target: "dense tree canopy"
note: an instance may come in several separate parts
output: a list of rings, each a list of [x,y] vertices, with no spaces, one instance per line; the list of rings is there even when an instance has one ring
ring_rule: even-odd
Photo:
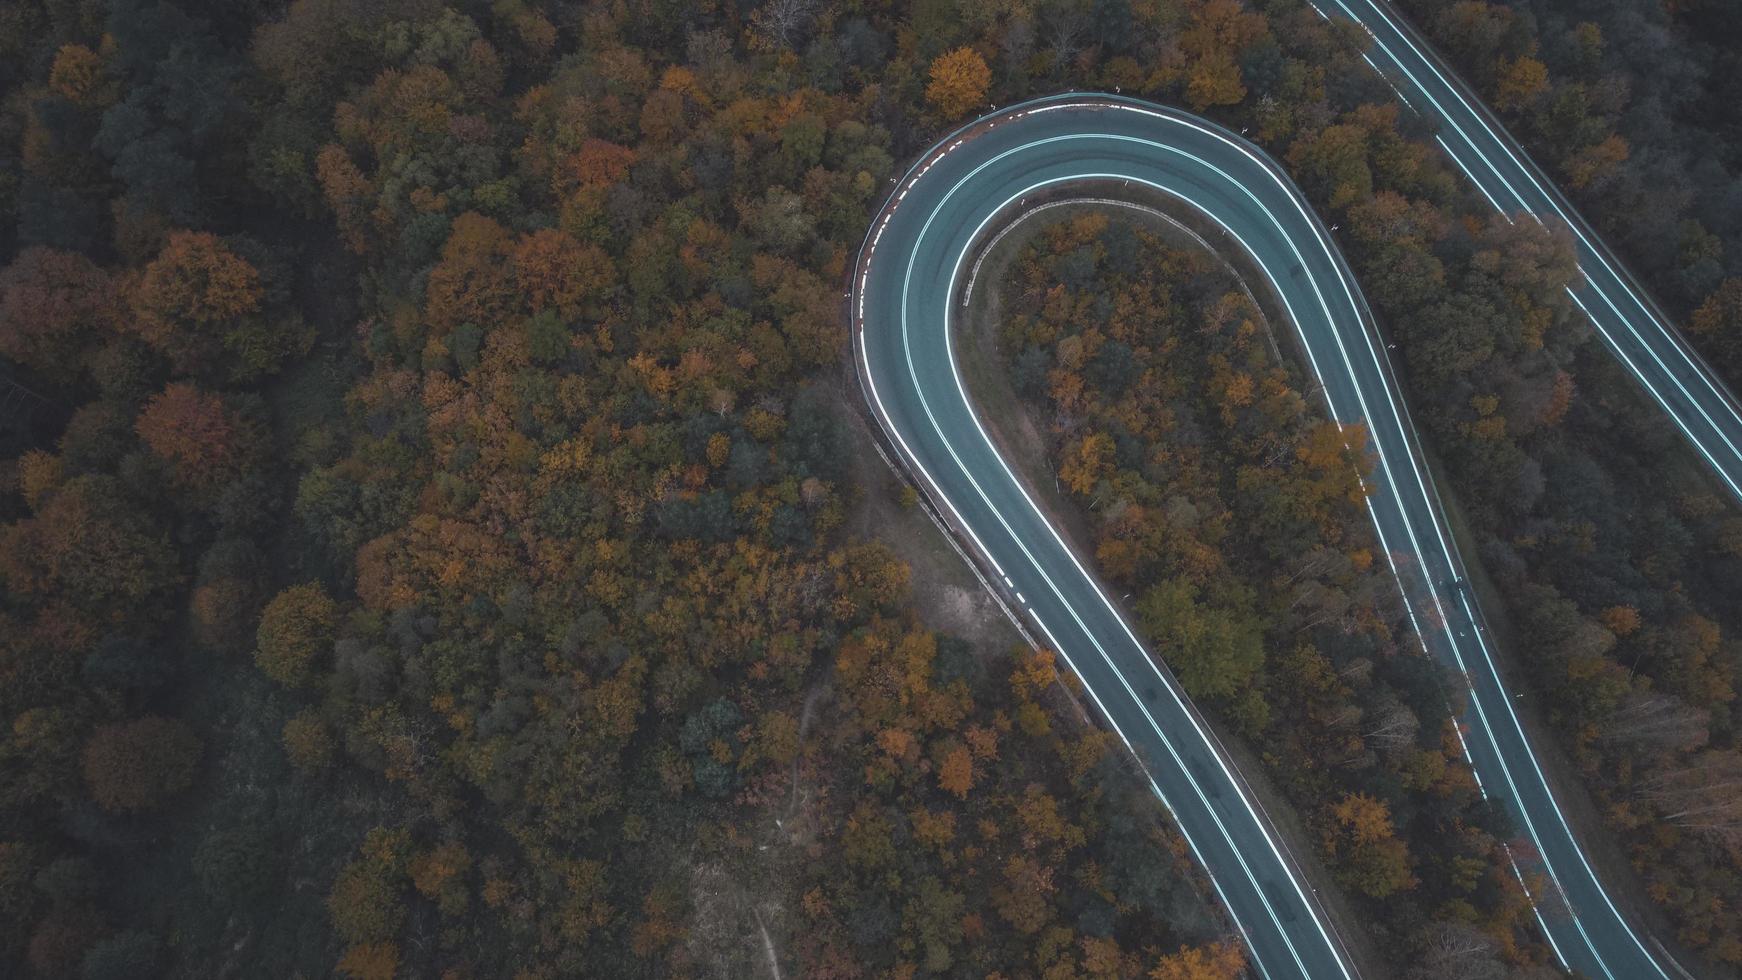
[[[0,958],[5,975],[513,976],[916,975],[1233,977],[1241,950],[1163,813],[1045,655],[1010,648],[997,617],[962,619],[953,557],[864,446],[843,354],[845,272],[873,211],[906,159],[980,108],[1067,88],[1108,88],[1206,110],[1265,143],[1340,225],[1476,541],[1528,677],[1605,818],[1687,946],[1735,962],[1737,887],[1732,771],[1742,524],[1591,342],[1560,294],[1571,258],[1556,233],[1489,219],[1359,55],[1360,35],[1295,2],[559,4],[542,0],[0,2]],[[1096,562],[1151,612],[1153,637],[1214,713],[1259,751],[1349,900],[1370,911],[1381,976],[1477,960],[1521,971],[1548,958],[1494,849],[1511,832],[1481,806],[1448,734],[1448,696],[1409,648],[1359,512],[1360,438],[1339,439],[1265,340],[1260,310],[1195,260],[1105,225],[1066,230],[1022,269],[1013,374],[1046,416],[1061,479],[1089,510]],[[1608,227],[1718,357],[1735,317],[1723,153],[1663,154],[1643,130],[1676,82],[1657,33],[1626,31],[1626,17],[1713,21],[1698,5],[1571,24],[1466,2],[1434,16],[1470,28],[1456,49],[1579,194],[1626,190]],[[1667,65],[1628,102],[1610,64]],[[1698,57],[1725,65],[1719,31]],[[1722,85],[1699,111],[1721,122]]]
[[[1508,838],[1477,789],[1454,732],[1455,688],[1415,642],[1366,518],[1359,476],[1371,469],[1360,426],[1339,427],[1322,418],[1292,365],[1276,358],[1287,342],[1213,255],[1177,247],[1151,229],[1093,213],[1055,220],[1018,254],[1002,308],[1019,311],[1000,326],[999,343],[1037,418],[1046,419],[1063,486],[1085,514],[1100,569],[1131,601],[1153,649],[1194,698],[1253,739],[1277,784],[1312,822],[1321,853],[1336,877],[1399,949],[1416,950],[1449,924],[1475,922],[1516,960],[1544,960],[1505,851]],[[1093,473],[1081,465],[1084,445],[1095,445]]]

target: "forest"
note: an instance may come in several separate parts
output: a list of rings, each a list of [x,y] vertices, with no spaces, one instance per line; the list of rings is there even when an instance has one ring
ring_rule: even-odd
[[[1636,271],[1648,278],[1656,297],[1687,330],[1703,353],[1732,378],[1742,376],[1742,159],[1736,106],[1742,96],[1742,24],[1723,3],[1630,4],[1526,0],[1508,5],[1469,0],[1450,5],[1406,1],[1404,5],[1444,52]]]
[[[1339,431],[1281,349],[1291,338],[1272,324],[1226,268],[1193,241],[1181,247],[1123,218],[1093,213],[1051,226],[1017,257],[1002,308],[1015,311],[1000,323],[998,345],[1016,392],[1047,431],[1059,481],[1087,516],[1097,567],[1130,601],[1154,648],[1193,698],[1258,747],[1269,776],[1301,815],[1326,866],[1354,900],[1365,928],[1422,979],[1480,967],[1527,977],[1547,956],[1506,848],[1518,845],[1505,813],[1482,797],[1461,749],[1453,713],[1462,711],[1456,682],[1419,648],[1363,505],[1367,491],[1356,478],[1371,468],[1359,426]]]
[[[1565,240],[1488,216],[1360,57],[1360,34],[1292,0],[699,0],[474,0],[0,0],[0,974],[27,976],[922,976],[1232,978],[1243,969],[1240,947],[1160,807],[1045,653],[938,628],[911,560],[855,517],[874,505],[911,514],[912,494],[866,467],[840,300],[847,265],[893,174],[934,138],[987,105],[1070,88],[1117,88],[1251,129],[1328,214],[1405,365],[1410,398],[1485,570],[1484,601],[1595,808],[1677,943],[1717,964],[1742,964],[1742,760],[1732,706],[1742,654],[1742,518],[1588,335],[1559,289],[1575,272]],[[1528,970],[1546,955],[1495,849],[1510,833],[1478,805],[1445,735],[1456,701],[1406,648],[1350,489],[1357,461],[1330,442],[1289,358],[1270,353],[1259,313],[1191,253],[1094,219],[1049,233],[1007,286],[1047,300],[1003,334],[1021,391],[1057,425],[1060,469],[1091,511],[1102,574],[1141,585],[1149,637],[1218,719],[1277,756],[1272,768],[1392,974],[1479,943],[1484,960]],[[1639,203],[1590,211],[1733,379],[1742,299],[1721,247],[1733,230],[1701,140],[1728,149],[1729,104],[1676,90],[1732,60],[1698,4],[1654,17],[1654,32],[1566,27],[1550,12],[1460,2],[1475,49],[1441,42],[1486,87],[1499,58],[1535,61],[1495,104],[1570,185],[1685,192],[1639,222]],[[1648,61],[1649,43],[1678,47],[1689,69]],[[1423,12],[1424,29],[1459,34],[1465,24]]]

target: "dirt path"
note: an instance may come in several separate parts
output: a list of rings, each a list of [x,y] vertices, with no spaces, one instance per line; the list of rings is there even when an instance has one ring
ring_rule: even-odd
[[[981,658],[1000,657],[1028,643],[981,584],[972,567],[918,503],[902,504],[903,483],[878,454],[876,438],[863,414],[845,400],[859,396],[856,388],[842,392],[841,412],[854,430],[853,445],[867,447],[853,455],[853,481],[862,493],[849,509],[845,527],[854,537],[886,543],[911,569],[911,594],[924,622],[932,628],[969,642]]]

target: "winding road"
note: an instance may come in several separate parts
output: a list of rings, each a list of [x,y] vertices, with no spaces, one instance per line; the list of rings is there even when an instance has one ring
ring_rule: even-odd
[[[861,249],[850,295],[856,361],[869,404],[895,451],[947,523],[970,545],[993,590],[1076,671],[1103,717],[1143,762],[1151,783],[1208,873],[1262,977],[1356,977],[1358,970],[1311,887],[1228,756],[1164,666],[1149,654],[1118,605],[1049,521],[988,437],[966,393],[950,341],[967,261],[986,236],[1036,198],[1072,184],[1134,185],[1175,199],[1224,231],[1268,279],[1298,334],[1333,419],[1367,427],[1376,456],[1368,508],[1424,649],[1469,681],[1465,748],[1484,789],[1510,813],[1520,842],[1514,871],[1539,871],[1550,894],[1538,894],[1538,920],[1563,968],[1610,980],[1685,976],[1660,946],[1627,921],[1584,857],[1544,778],[1494,661],[1390,365],[1365,302],[1329,233],[1275,162],[1233,133],[1182,112],[1106,95],[1064,95],[1016,106],[972,123],[935,145],[898,181]],[[1607,341],[1734,490],[1742,469],[1726,419],[1737,418],[1729,399],[1573,215],[1589,280],[1573,297],[1596,316]],[[1513,200],[1514,220],[1572,214],[1515,149],[1424,55],[1401,55],[1414,44],[1376,7],[1375,47],[1388,41],[1401,54],[1391,63],[1400,95],[1469,141],[1441,140],[1455,162],[1505,157],[1515,168],[1464,169],[1491,199]]]
[[[1408,108],[1437,124],[1436,142],[1494,208],[1514,221],[1558,222],[1572,232],[1585,282],[1567,292],[1590,319],[1605,344],[1670,419],[1732,495],[1742,499],[1742,415],[1735,398],[1567,200],[1458,78],[1443,64],[1410,25],[1377,0],[1315,0],[1320,14],[1358,21],[1370,39],[1367,62],[1387,80]]]

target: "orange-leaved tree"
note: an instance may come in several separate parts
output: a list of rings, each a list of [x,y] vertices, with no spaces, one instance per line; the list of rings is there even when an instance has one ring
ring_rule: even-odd
[[[156,258],[146,266],[132,293],[136,330],[146,341],[171,357],[179,369],[186,370],[243,317],[259,312],[264,290],[257,270],[216,236],[206,232],[173,231]]]
[[[1182,947],[1178,953],[1164,956],[1149,973],[1150,980],[1231,980],[1242,975],[1245,965],[1245,958],[1239,946],[1229,941],[1207,947]]]
[[[938,778],[940,787],[961,799],[965,799],[974,782],[974,773],[971,755],[967,747],[959,746],[947,754],[940,769]]]
[[[1338,856],[1338,875],[1347,885],[1373,898],[1384,898],[1397,892],[1413,888],[1418,883],[1411,871],[1411,858],[1405,843],[1396,837],[1389,807],[1386,803],[1364,793],[1349,793],[1329,809],[1334,828],[1327,840],[1331,851]]]
[[[567,320],[580,315],[586,303],[599,297],[614,281],[616,273],[609,255],[595,245],[581,243],[565,232],[555,229],[542,229],[522,238],[512,254],[516,283],[535,314],[551,309]]]
[[[926,89],[926,99],[944,118],[959,118],[984,105],[992,74],[981,56],[971,48],[964,47],[948,52],[934,60],[930,68],[930,80]]]
[[[441,260],[430,273],[426,288],[426,318],[433,327],[446,331],[465,323],[486,329],[505,320],[518,299],[509,259],[514,246],[508,230],[492,219],[475,212],[467,212],[455,218],[447,241],[443,246]]]
[[[202,492],[219,488],[243,474],[251,446],[258,444],[258,435],[241,415],[229,408],[220,394],[203,392],[190,383],[171,383],[161,392],[148,400],[135,423],[135,430],[153,454],[169,464],[173,480],[181,487]]]

